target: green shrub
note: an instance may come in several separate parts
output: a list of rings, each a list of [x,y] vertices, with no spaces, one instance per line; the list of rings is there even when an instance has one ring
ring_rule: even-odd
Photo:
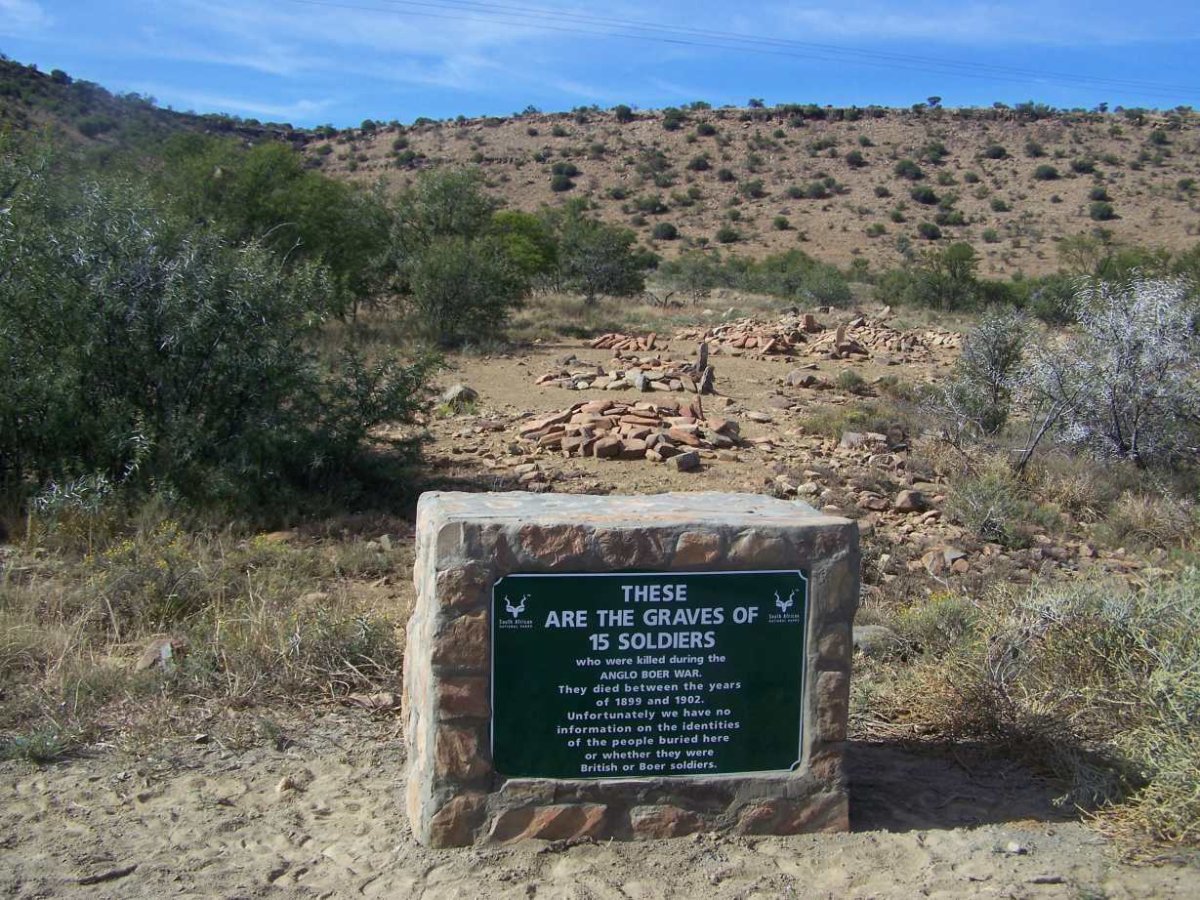
[[[936,205],[939,201],[939,197],[931,187],[927,186],[919,186],[912,189],[909,196],[916,202],[927,205]]]
[[[881,199],[891,197],[891,191],[886,186],[878,185],[873,190],[874,196]]]
[[[1035,140],[1030,140],[1026,142],[1024,149],[1026,156],[1032,158],[1040,158],[1045,156],[1046,152],[1044,146]]]
[[[995,228],[988,228],[983,231],[981,236],[983,241],[986,243],[998,243],[1000,240],[1000,234]]]
[[[738,242],[741,236],[739,232],[734,228],[730,226],[721,226],[715,234],[715,239],[720,243],[726,244]]]
[[[990,200],[990,207],[993,212],[1007,212],[1011,211],[1011,207],[1003,198],[995,197]]]
[[[664,222],[660,222],[655,224],[652,230],[652,237],[657,240],[674,240],[678,238],[678,230],[676,226],[670,223]]]
[[[433,239],[409,265],[407,273],[412,307],[422,328],[430,339],[444,345],[494,336],[502,331],[510,313],[518,304],[526,289],[526,282],[498,239],[448,235]]]
[[[774,217],[772,224],[774,229],[778,231],[784,231],[789,230],[791,226],[790,221],[786,216],[779,215],[779,216]]]
[[[710,137],[717,134],[717,128],[709,122],[700,122],[696,128],[696,134],[701,137]]]
[[[730,169],[726,168],[722,168],[717,170],[717,180],[720,182],[727,183],[735,181],[736,177]]]
[[[940,229],[936,224],[929,222],[923,222],[918,224],[918,235],[922,238],[928,240],[937,240],[942,237],[942,233]]]
[[[1038,165],[1033,174],[1034,180],[1044,181],[1055,180],[1060,177],[1057,168],[1048,164]]]
[[[895,166],[893,170],[897,176],[905,179],[914,181],[919,180],[924,177],[924,173],[916,162],[910,159],[901,159]]]
[[[952,740],[984,740],[1022,754],[1033,765],[1066,786],[1064,802],[1095,813],[1100,826],[1135,842],[1161,841],[1195,845],[1200,834],[1200,580],[1200,572],[1193,568],[1138,589],[1107,580],[997,592],[976,605],[968,638],[917,669],[892,701],[880,696],[879,703],[895,707],[903,722]]]
[[[990,144],[982,152],[982,156],[987,159],[998,160],[1004,159],[1008,157],[1008,152],[1002,145],[996,144]]]
[[[562,161],[554,163],[551,169],[552,175],[563,176],[570,178],[577,177],[580,173],[578,168],[574,163],[567,161]]]
[[[82,184],[22,168],[11,155],[0,161],[0,178],[8,184],[8,214],[0,217],[0,240],[7,264],[0,274],[0,480],[7,487],[30,482],[67,495],[87,476],[101,486],[155,490],[187,500],[243,506],[274,499],[285,489],[318,486],[356,468],[370,431],[383,421],[405,421],[414,413],[425,367],[400,365],[389,358],[369,367],[351,350],[333,367],[319,364],[312,347],[322,323],[335,311],[335,295],[328,272],[310,263],[288,266],[257,242],[234,247],[216,231],[171,219],[149,203],[143,186]]]
[[[1116,214],[1113,204],[1105,201],[1095,201],[1089,204],[1089,217],[1094,220],[1099,221],[1107,221],[1116,218]]]
[[[754,199],[761,199],[767,195],[762,179],[754,179],[743,183],[739,187],[739,191],[745,196]]]
[[[996,470],[978,475],[965,477],[952,484],[947,498],[946,513],[950,519],[968,529],[979,539],[995,542],[1008,547],[1020,547],[1028,545],[1030,537],[1027,527],[1028,517],[1028,504],[1022,497],[1020,482],[1006,470]]]
[[[568,176],[564,174],[556,174],[552,176],[550,187],[552,192],[564,192],[575,188],[575,182]]]
[[[858,150],[852,150],[847,153],[845,157],[845,161],[850,168],[862,168],[868,165],[864,155]]]

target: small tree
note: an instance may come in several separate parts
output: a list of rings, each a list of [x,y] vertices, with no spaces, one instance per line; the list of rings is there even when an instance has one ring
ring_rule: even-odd
[[[410,262],[408,274],[412,305],[429,337],[442,345],[497,335],[502,331],[509,314],[525,292],[527,283],[498,240],[490,237],[471,240],[460,236],[438,237]]]
[[[1009,417],[1013,395],[1019,384],[1022,361],[1030,334],[1029,322],[1022,313],[1009,310],[988,312],[966,339],[952,376],[941,390],[934,395],[933,409],[949,421],[950,432],[957,445],[965,439],[994,435],[1003,428]]]
[[[577,204],[563,210],[558,220],[560,282],[566,287],[582,293],[589,305],[594,304],[599,295],[630,296],[644,289],[643,262],[633,249],[636,237],[632,231],[610,225],[586,216]]]

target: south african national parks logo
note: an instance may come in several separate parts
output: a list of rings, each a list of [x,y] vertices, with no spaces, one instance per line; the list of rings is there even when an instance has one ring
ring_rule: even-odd
[[[526,617],[529,594],[524,594],[518,603],[514,604],[508,595],[504,595],[504,609],[505,615],[498,617],[498,626],[506,629],[528,629],[534,626],[531,618]]]
[[[797,607],[797,595],[802,593],[802,589],[797,588],[791,591],[787,599],[783,599],[778,591],[774,592],[774,610],[769,610],[767,618],[770,623],[795,623],[800,621],[801,617],[800,611]]]

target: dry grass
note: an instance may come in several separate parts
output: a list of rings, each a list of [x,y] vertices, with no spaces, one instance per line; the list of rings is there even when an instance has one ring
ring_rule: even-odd
[[[1102,827],[1129,840],[1200,845],[1200,611],[1200,570],[1192,569],[1147,588],[1135,589],[1120,583],[1100,582],[1069,586],[1036,586],[1025,593],[1002,588],[985,597],[943,597],[920,610],[898,615],[891,624],[924,653],[907,669],[876,673],[858,703],[869,702],[872,715],[936,739],[981,741],[1019,754],[1033,766],[1059,779],[1064,786],[1063,802],[1093,812]]]
[[[127,535],[74,552],[63,544],[60,532],[54,546],[32,542],[8,550],[0,563],[0,676],[6,685],[0,710],[0,754],[44,759],[103,736],[110,741],[135,739],[139,729],[195,725],[191,717],[179,712],[191,706],[232,709],[341,699],[351,693],[395,688],[401,663],[400,625],[404,609],[378,610],[379,592],[367,582],[382,582],[407,565],[400,552],[354,537],[318,542],[242,536],[227,530],[186,532],[170,519],[135,526]],[[135,664],[151,639],[174,638],[177,648],[168,662],[137,672]]]

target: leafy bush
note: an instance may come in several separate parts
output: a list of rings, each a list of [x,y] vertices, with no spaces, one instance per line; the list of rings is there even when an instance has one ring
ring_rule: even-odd
[[[915,181],[923,178],[924,174],[919,165],[914,161],[910,159],[901,159],[895,166],[893,170],[896,175],[905,179]]]
[[[1057,168],[1048,164],[1042,164],[1037,166],[1033,174],[1033,179],[1041,181],[1055,180],[1060,177]]]
[[[982,151],[982,156],[987,159],[998,160],[1004,159],[1008,157],[1008,152],[1002,145],[994,144],[990,144]]]
[[[552,176],[550,187],[552,192],[561,193],[572,189],[576,186],[572,178],[564,174],[556,174]]]
[[[501,332],[512,310],[526,291],[527,282],[498,239],[490,237],[473,238],[459,235],[434,237],[406,267],[411,307],[427,337],[440,344],[447,345],[493,336]]]
[[[659,222],[652,228],[652,238],[659,240],[674,240],[678,238],[678,230],[676,226],[667,222]]]
[[[721,226],[715,234],[715,239],[720,243],[727,244],[737,242],[741,236],[739,232],[734,228],[730,226]]]
[[[1107,221],[1116,218],[1115,210],[1112,203],[1104,201],[1095,201],[1089,204],[1089,217],[1096,221]]]
[[[848,284],[837,268],[816,261],[798,249],[756,260],[734,255],[722,256],[718,254],[686,253],[674,260],[664,261],[659,268],[659,277],[680,289],[690,291],[727,287],[755,293],[772,295],[815,306],[848,306],[853,298]]]
[[[864,155],[858,150],[852,150],[847,153],[845,157],[845,161],[850,168],[862,168],[868,165]]]
[[[910,196],[914,201],[925,205],[936,205],[939,201],[939,197],[931,187],[925,186],[920,186],[912,189]]]
[[[962,351],[948,380],[931,395],[930,406],[946,422],[949,433],[957,446],[965,441],[996,434],[1003,428],[1009,417],[1014,393],[1018,386],[1026,344],[1030,336],[1030,328],[1024,316],[1009,310],[989,311],[965,338]]]
[[[238,248],[212,230],[174,220],[150,203],[144,186],[76,183],[58,173],[37,169],[10,153],[0,163],[0,179],[10,200],[0,217],[0,240],[6,264],[0,275],[0,482],[10,489],[27,481],[64,486],[90,475],[100,484],[159,491],[188,500],[242,505],[277,497],[281,489],[325,484],[355,468],[369,431],[382,421],[403,421],[413,414],[425,367],[400,365],[390,358],[370,367],[349,350],[331,373],[309,348],[323,321],[336,309],[336,296],[328,272],[310,263],[284,268],[277,256],[254,241]]]
[[[1056,426],[1064,439],[1099,456],[1130,460],[1141,466],[1185,458],[1200,441],[1200,424],[1194,412],[1200,405],[1200,344],[1197,340],[1195,310],[1188,283],[1178,280],[1149,280],[1136,277],[1124,283],[1087,282],[1077,295],[1075,307],[1080,329],[1061,345],[1045,346],[1038,355],[1029,381],[1028,407],[1048,430]]]
[[[921,222],[918,226],[918,233],[921,238],[928,240],[937,240],[942,237],[942,233],[940,229],[936,224],[929,222]]]
[[[1031,762],[1067,785],[1066,802],[1096,812],[1100,825],[1135,841],[1154,840],[1196,845],[1200,834],[1200,572],[1194,568],[1137,590],[1106,581],[998,592],[975,605],[970,626],[961,641],[919,666],[894,696],[876,700],[893,707],[903,720],[950,739],[987,740],[1021,752]]]
[[[735,181],[736,177],[730,169],[726,168],[722,168],[717,170],[717,180],[720,182],[727,183]]]
[[[588,304],[594,303],[598,295],[629,296],[644,289],[645,259],[633,251],[636,237],[632,231],[610,225],[586,216],[579,205],[569,205],[552,218],[558,238],[558,278],[562,286],[583,294]]]
[[[947,497],[946,513],[950,519],[973,532],[979,539],[998,543],[1008,547],[1027,546],[1030,537],[1026,526],[1029,519],[1029,504],[1021,497],[1021,486],[1017,479],[1005,470],[997,470],[961,478],[952,485]]]

